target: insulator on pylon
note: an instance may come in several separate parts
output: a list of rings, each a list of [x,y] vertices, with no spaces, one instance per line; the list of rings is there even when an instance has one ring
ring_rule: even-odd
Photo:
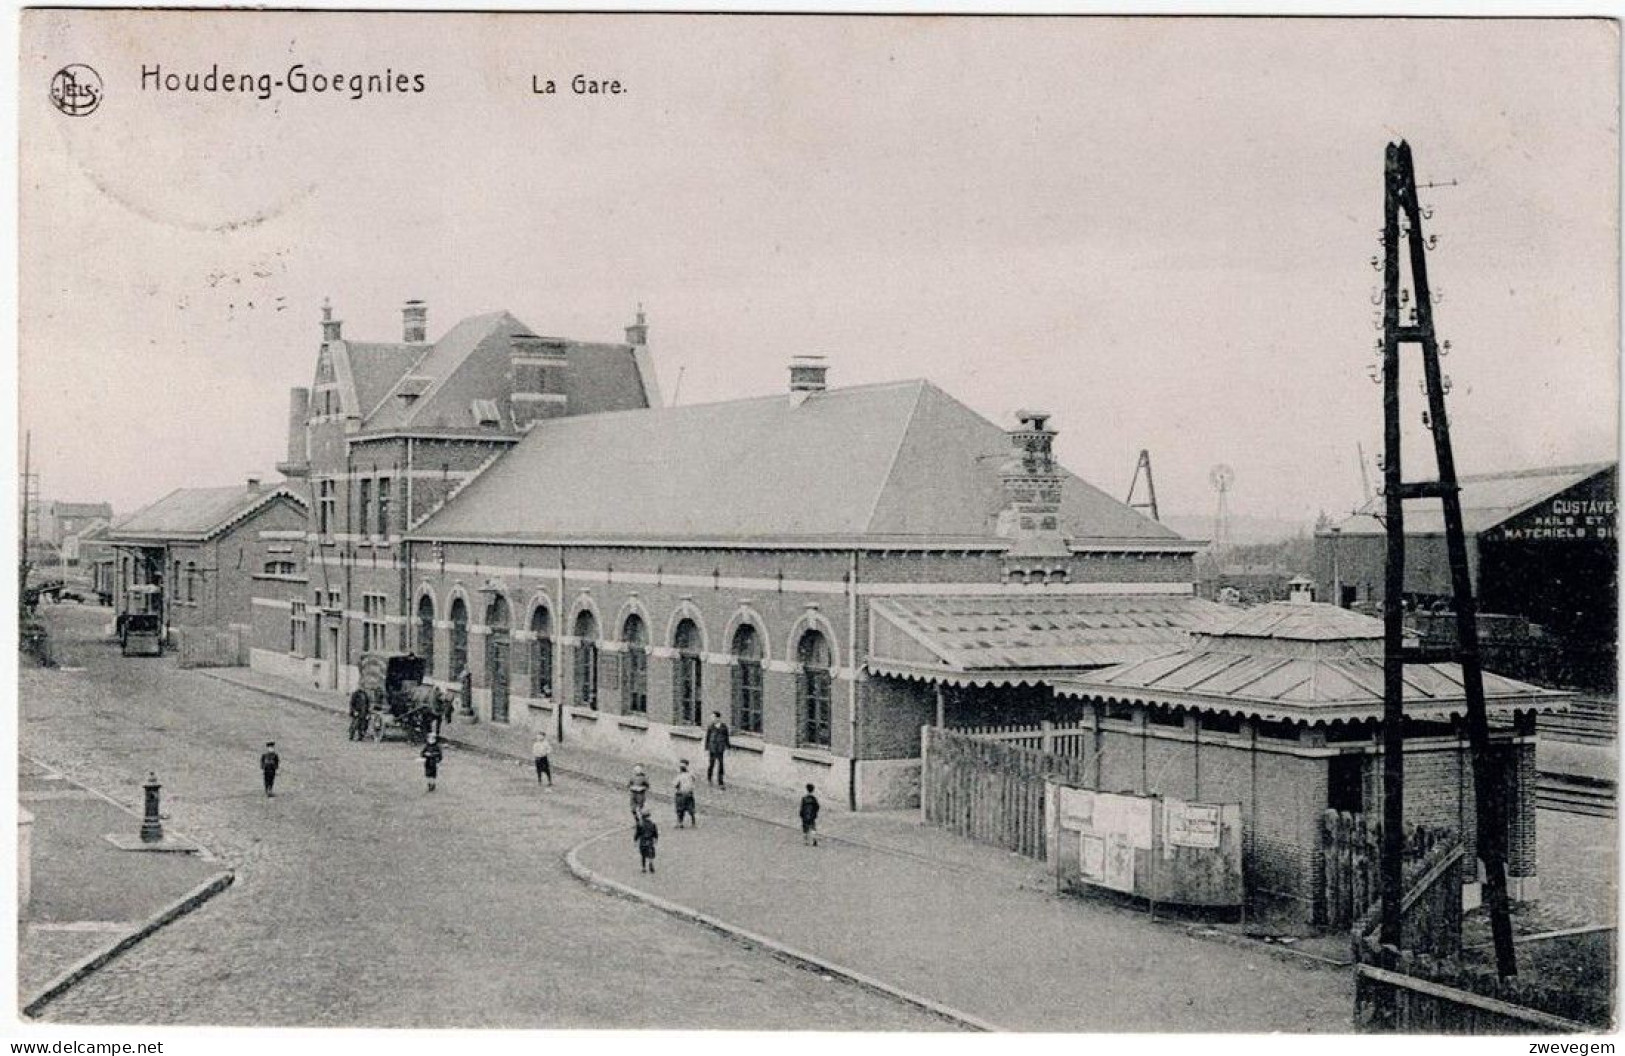
[[[1382,375],[1382,371],[1378,364],[1374,363],[1370,363],[1367,367],[1367,373],[1370,380],[1374,383],[1379,383],[1383,380]]]
[[[1432,425],[1431,417],[1428,411],[1424,410],[1422,413],[1421,418],[1424,427],[1431,429]]]
[[[1418,319],[1417,309],[1413,307],[1408,310],[1407,316],[1408,322],[1415,324]]]
[[[1438,241],[1438,237],[1437,234],[1430,234],[1425,241],[1426,248],[1431,251],[1436,249]]]
[[[1451,378],[1447,375],[1444,375],[1441,380],[1441,390],[1443,394],[1448,395],[1453,387]]]
[[[1376,256],[1372,256],[1369,261],[1369,263],[1373,270],[1381,270],[1383,265],[1382,259]]]
[[[1451,350],[1452,346],[1451,342],[1448,339],[1443,341],[1439,348],[1439,354],[1441,357],[1448,356]]]
[[[1425,379],[1419,381],[1418,386],[1420,392],[1424,397],[1428,395],[1428,387]]]
[[[1430,206],[1426,207],[1421,207],[1420,211],[1423,218],[1430,220],[1433,218],[1434,212],[1433,207]]]
[[[1410,291],[1407,289],[1401,289],[1399,296],[1401,306],[1408,305],[1410,300]]]

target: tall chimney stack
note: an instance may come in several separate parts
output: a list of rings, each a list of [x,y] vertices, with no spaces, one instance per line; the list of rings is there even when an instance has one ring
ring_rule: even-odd
[[[307,428],[310,406],[310,388],[294,387],[290,389],[289,413],[287,425],[287,442],[286,461],[277,464],[277,471],[290,478],[304,477],[308,472]]]
[[[1062,488],[1062,476],[1053,458],[1053,442],[1057,432],[1047,426],[1048,415],[1045,411],[1017,411],[1020,425],[1008,433],[1017,456],[1000,466],[1000,476],[1006,496],[1006,506],[999,512],[996,533],[1012,540],[1011,556],[1062,555],[1069,553],[1059,520]]]
[[[405,343],[426,343],[427,304],[421,300],[413,299],[406,302],[403,308],[403,339]]]

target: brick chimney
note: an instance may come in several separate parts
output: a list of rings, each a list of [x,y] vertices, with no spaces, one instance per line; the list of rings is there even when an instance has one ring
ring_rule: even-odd
[[[287,444],[286,461],[277,464],[277,470],[286,477],[302,477],[308,474],[307,435],[307,424],[310,406],[310,389],[303,387],[292,387],[290,391],[289,413],[287,425]]]
[[[635,323],[625,328],[626,344],[636,347],[645,346],[647,342],[648,328],[643,307],[640,302],[637,309]]]
[[[828,367],[823,356],[811,355],[799,355],[792,358],[790,365],[790,392],[795,393],[807,393],[826,391]]]
[[[323,344],[329,344],[341,340],[341,333],[342,321],[333,318],[332,307],[325,298],[322,307],[322,319],[321,323]]]
[[[996,533],[1012,540],[1012,556],[1061,555],[1069,553],[1059,520],[1063,478],[1053,458],[1052,446],[1056,432],[1047,426],[1048,413],[1036,411],[1018,411],[1020,425],[1008,433],[1017,455],[999,467],[1006,503],[998,516]]]
[[[403,308],[403,339],[405,343],[426,343],[427,304],[421,300],[413,299],[406,302]]]
[[[564,387],[567,358],[564,342],[527,333],[513,334],[510,340],[510,376],[512,380],[512,415],[517,428],[524,430],[537,421],[562,416],[567,413],[567,398]]]

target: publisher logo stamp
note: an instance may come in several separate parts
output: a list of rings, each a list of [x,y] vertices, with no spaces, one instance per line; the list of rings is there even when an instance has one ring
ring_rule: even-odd
[[[58,110],[69,116],[88,116],[99,107],[103,93],[103,83],[98,73],[92,67],[82,64],[70,64],[57,71],[53,76],[50,87],[50,97],[53,104]]]

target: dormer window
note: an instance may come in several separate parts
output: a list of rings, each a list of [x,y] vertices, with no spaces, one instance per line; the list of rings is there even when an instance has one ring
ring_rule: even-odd
[[[481,426],[499,426],[501,422],[501,417],[497,402],[491,399],[477,399],[472,401],[471,408],[472,415],[476,423]]]

